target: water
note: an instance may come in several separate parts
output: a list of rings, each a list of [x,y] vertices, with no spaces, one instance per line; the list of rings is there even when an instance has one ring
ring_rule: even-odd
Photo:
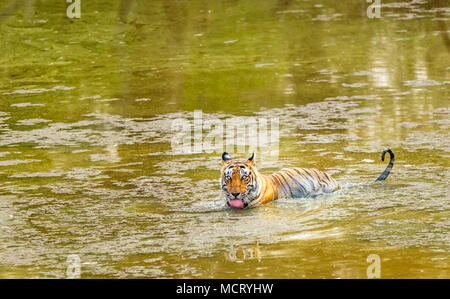
[[[69,255],[76,254],[81,260],[81,278],[135,277],[212,278],[367,278],[368,256],[375,253],[381,259],[381,277],[449,278],[450,215],[449,198],[449,116],[450,52],[448,42],[449,8],[438,1],[382,1],[381,20],[366,17],[367,1],[110,1],[82,2],[80,19],[67,19],[64,1],[4,1],[0,6],[0,38],[3,49],[0,58],[0,277],[66,277]],[[201,111],[204,119],[228,119],[235,116],[279,119],[279,154],[276,160],[257,153],[257,164],[263,174],[288,166],[313,167],[329,172],[344,187],[341,192],[312,200],[282,200],[252,210],[238,211],[225,209],[219,185],[220,153],[175,154],[171,148],[171,125],[176,118],[193,119],[195,110]],[[396,162],[389,178],[384,183],[372,183],[387,164],[380,161],[381,151],[390,146],[396,155]],[[233,156],[249,156],[246,151]]]

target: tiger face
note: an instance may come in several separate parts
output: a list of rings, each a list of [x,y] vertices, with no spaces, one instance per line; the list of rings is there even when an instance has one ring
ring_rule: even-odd
[[[255,164],[254,154],[247,160],[240,160],[234,159],[233,161],[228,153],[224,152],[222,156],[222,173],[220,183],[226,198],[226,203],[229,207],[236,208],[248,208],[253,200],[257,198],[258,188],[258,176]]]

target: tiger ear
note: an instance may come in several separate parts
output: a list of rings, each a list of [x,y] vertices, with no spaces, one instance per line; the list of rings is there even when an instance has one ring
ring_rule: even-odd
[[[229,162],[227,161],[231,160],[231,156],[226,152],[225,151],[222,155],[222,165],[224,166]]]
[[[248,158],[248,163],[251,167],[252,166],[255,164],[255,155],[253,151],[252,155]]]

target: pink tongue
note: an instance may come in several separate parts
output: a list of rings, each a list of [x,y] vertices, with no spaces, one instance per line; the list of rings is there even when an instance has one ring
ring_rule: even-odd
[[[243,208],[243,201],[239,199],[234,199],[230,201],[230,206],[236,208]]]

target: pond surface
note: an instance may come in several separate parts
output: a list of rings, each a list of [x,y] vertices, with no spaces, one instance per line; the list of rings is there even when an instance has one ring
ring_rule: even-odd
[[[440,1],[382,1],[381,18],[368,19],[366,0],[338,1],[249,0],[241,1],[81,1],[81,19],[68,19],[65,1],[3,1],[0,5],[0,243],[0,278],[65,277],[71,254],[79,257],[82,278],[130,278],[134,277],[209,278],[367,278],[368,255],[380,256],[381,278],[449,278],[450,221],[449,166],[450,9]],[[267,154],[264,147],[256,148],[256,162],[261,172],[266,174],[284,167],[313,167],[331,173],[343,188],[340,192],[312,200],[281,200],[255,209],[240,211],[226,209],[219,185],[221,148],[190,153],[173,151],[174,123],[180,119],[192,124],[197,114],[204,120],[251,119],[278,120],[276,151]],[[397,158],[389,178],[383,183],[372,183],[386,166],[380,159],[381,150],[390,147]],[[250,148],[234,151],[233,157],[249,157]]]

